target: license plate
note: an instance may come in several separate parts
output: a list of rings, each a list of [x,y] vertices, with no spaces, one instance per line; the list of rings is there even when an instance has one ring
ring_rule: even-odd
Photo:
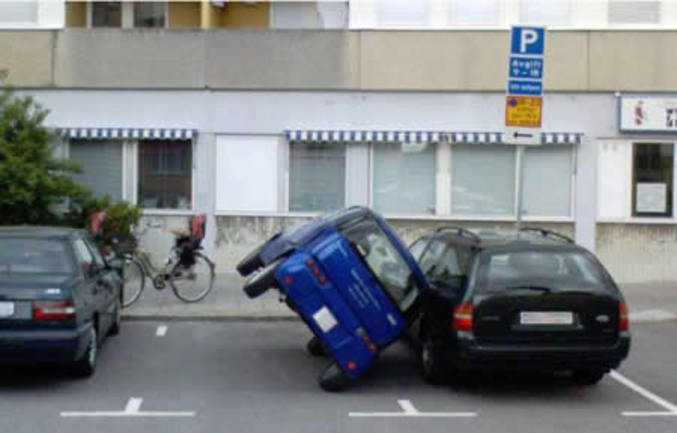
[[[13,316],[15,311],[15,307],[13,302],[0,302],[0,317],[9,317]]]
[[[573,312],[520,312],[520,323],[523,325],[573,325]]]

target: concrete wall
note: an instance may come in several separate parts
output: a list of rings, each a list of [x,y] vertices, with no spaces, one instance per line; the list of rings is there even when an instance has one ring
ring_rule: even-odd
[[[0,32],[1,66],[10,69],[12,84],[19,87],[150,88],[297,89],[504,91],[506,84],[508,31],[440,31],[243,30],[177,31],[161,29],[101,29],[89,30],[67,29],[53,32]],[[677,88],[677,56],[673,56],[677,32],[658,31],[553,31],[549,33],[546,67],[546,91],[670,91]],[[190,22],[173,22],[172,10],[195,6],[178,3],[170,9],[170,25],[196,25],[198,17],[192,16]]]
[[[618,282],[631,283],[677,283],[677,224],[627,224],[604,223],[597,226],[597,255]]]

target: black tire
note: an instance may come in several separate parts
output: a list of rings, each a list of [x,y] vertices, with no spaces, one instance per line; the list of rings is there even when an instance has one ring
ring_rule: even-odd
[[[173,277],[168,280],[175,295],[184,302],[189,303],[197,302],[203,299],[209,294],[213,287],[215,277],[214,264],[205,256],[196,252],[194,257],[195,263],[187,270],[182,270],[182,279]],[[192,280],[187,276],[192,273]],[[187,272],[186,277],[183,276],[183,272]]]
[[[328,354],[328,352],[317,336],[313,336],[307,343],[306,347],[308,351],[312,356],[317,357],[326,357]]]
[[[121,302],[119,297],[116,302],[116,306],[115,309],[113,322],[108,332],[108,336],[115,336],[119,334],[121,329]]]
[[[282,258],[272,262],[258,272],[254,274],[248,279],[243,288],[243,289],[249,298],[255,298],[265,293],[268,289],[277,285],[277,282],[275,278],[275,272],[284,259]]]
[[[321,388],[326,391],[333,392],[339,391],[346,388],[350,384],[351,380],[349,376],[344,372],[336,362],[332,362],[322,371],[318,378],[318,383]]]
[[[125,256],[122,271],[123,276],[122,297],[122,307],[125,308],[131,305],[138,300],[145,286],[146,275],[143,267],[135,257],[131,256]]]
[[[91,377],[94,374],[96,367],[98,352],[98,335],[96,322],[93,322],[88,337],[88,345],[86,350],[82,357],[74,362],[71,367],[71,372],[74,377],[81,378]]]
[[[241,261],[240,261],[236,267],[237,271],[241,276],[245,277],[264,265],[259,255],[263,248],[263,245],[248,253]]]
[[[579,385],[583,385],[590,386],[597,384],[603,377],[606,372],[602,370],[578,370],[573,372],[572,378],[574,382]]]
[[[442,384],[447,382],[449,378],[450,372],[442,346],[431,337],[427,335],[423,337],[421,348],[421,369],[423,378],[429,383],[434,384]]]

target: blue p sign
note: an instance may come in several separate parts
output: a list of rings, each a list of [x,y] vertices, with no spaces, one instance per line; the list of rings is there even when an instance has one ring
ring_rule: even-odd
[[[511,53],[519,55],[544,55],[545,28],[539,27],[513,27],[511,33]]]

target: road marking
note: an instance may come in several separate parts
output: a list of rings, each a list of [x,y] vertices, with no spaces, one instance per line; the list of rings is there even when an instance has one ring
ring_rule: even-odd
[[[624,416],[632,417],[653,416],[677,416],[677,406],[637,384],[614,370],[612,370],[609,375],[617,381],[656,404],[667,410],[667,412],[648,412],[626,411],[620,413]]]
[[[195,417],[195,412],[179,412],[139,411],[144,399],[137,397],[130,398],[125,407],[124,411],[103,411],[81,412],[61,412],[59,416],[64,417],[72,418],[79,417]]]
[[[477,412],[422,412],[415,408],[415,407],[410,400],[401,399],[397,401],[403,412],[350,412],[348,417],[359,418],[386,418],[395,417],[444,418],[468,418],[477,416]]]
[[[156,336],[161,337],[165,336],[167,332],[168,327],[165,325],[159,325],[157,328],[156,332]]]

